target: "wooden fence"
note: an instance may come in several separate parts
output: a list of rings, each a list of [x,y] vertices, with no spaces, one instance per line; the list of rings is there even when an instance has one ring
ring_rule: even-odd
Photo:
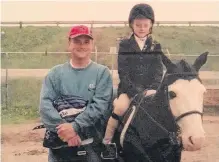
[[[18,25],[21,29],[23,26],[24,25],[58,25],[56,26],[63,25],[80,24],[90,24],[91,27],[98,24],[118,25],[123,25],[125,26],[129,23],[126,21],[1,21],[1,25],[8,26],[14,25]],[[160,25],[186,25],[190,26],[195,25],[212,25],[219,26],[219,21],[156,21],[155,25],[159,26]]]

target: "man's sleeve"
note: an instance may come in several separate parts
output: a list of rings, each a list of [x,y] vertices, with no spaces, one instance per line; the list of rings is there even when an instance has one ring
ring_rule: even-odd
[[[93,98],[92,97],[92,102],[87,106],[85,111],[77,116],[72,124],[73,124],[73,128],[74,128],[76,132],[80,134],[81,132],[83,133],[88,128],[92,128],[93,130],[96,123],[100,119],[104,119],[112,110],[111,111],[111,106],[113,90],[113,84],[110,72],[109,71],[107,67],[102,73],[102,74],[99,81],[97,83]]]
[[[52,73],[49,73],[45,78],[43,82],[40,94],[40,107],[39,105],[41,119],[45,127],[50,131],[56,132],[56,126],[57,126],[62,123],[65,123],[65,120],[62,119],[58,112],[53,106],[52,102],[54,101],[57,96],[57,92],[55,88],[56,86],[52,78],[54,78],[53,77]]]
[[[121,93],[125,93],[131,98],[138,93],[138,92],[134,84],[130,81],[129,72],[129,67],[131,63],[127,60],[128,55],[130,55],[131,54],[126,51],[127,47],[125,47],[125,43],[121,42],[119,47],[118,56],[118,71],[119,77],[121,84],[121,90],[118,91]]]

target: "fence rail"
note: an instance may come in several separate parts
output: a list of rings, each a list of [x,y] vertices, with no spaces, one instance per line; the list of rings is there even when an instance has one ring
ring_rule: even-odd
[[[48,54],[70,54],[70,52],[61,52],[63,51],[57,52],[42,51],[38,52],[13,52],[3,51],[2,50],[1,55],[3,54],[7,54],[5,53],[10,54],[43,54],[47,53]],[[194,57],[199,56],[200,52],[199,54],[191,54],[187,55],[183,53],[169,53],[166,55],[171,56],[183,56]],[[113,55],[117,55],[118,53],[107,52],[103,52],[97,51],[99,52],[91,52],[91,54],[106,54]],[[211,54],[207,56],[211,57],[219,57],[219,53],[217,54]],[[166,50],[165,48],[164,50]]]
[[[126,21],[1,21],[1,25],[19,25],[21,29],[23,25],[49,25],[47,24],[54,25],[63,25],[80,24],[90,24],[92,28],[95,25],[106,24],[111,25],[115,24],[120,25],[125,25],[125,26],[129,23]],[[187,26],[196,25],[219,25],[219,21],[157,21],[156,20],[155,25],[159,26],[160,25],[189,25]]]

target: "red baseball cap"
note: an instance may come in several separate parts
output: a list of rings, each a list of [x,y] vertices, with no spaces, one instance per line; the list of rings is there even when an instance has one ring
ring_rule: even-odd
[[[92,40],[93,38],[92,33],[90,29],[86,26],[82,25],[76,25],[78,26],[73,26],[70,31],[69,36],[69,38],[73,38],[83,35],[89,36]]]

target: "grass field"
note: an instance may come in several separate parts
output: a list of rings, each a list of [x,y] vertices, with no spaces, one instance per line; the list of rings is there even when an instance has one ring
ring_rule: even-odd
[[[39,79],[33,78],[25,78],[21,79],[17,79],[11,80],[8,83],[8,97],[7,102],[8,100],[8,106],[6,110],[6,88],[5,83],[1,84],[1,104],[2,110],[1,108],[2,114],[2,123],[15,123],[24,121],[29,119],[33,119],[39,117],[38,110],[40,90],[41,88],[42,80],[40,77]]]
[[[219,54],[219,36],[219,27],[192,27],[179,27],[173,26],[169,27],[165,26],[161,26],[159,27],[155,27],[153,32],[154,32],[155,39],[161,43],[165,53],[167,48],[170,54],[183,54],[187,55],[191,54],[193,55],[200,54],[205,51],[209,51],[211,55]],[[68,44],[67,39],[67,35],[70,28],[62,27],[33,27],[25,27],[21,29],[17,27],[2,27],[2,31],[6,32],[2,39],[2,51],[11,52],[22,52],[26,51],[31,52],[42,52],[46,51],[55,52],[66,51],[67,46]],[[50,68],[58,63],[62,63],[68,58],[68,54],[48,54],[47,56],[44,54],[9,54],[9,59],[7,63],[6,58],[6,56],[2,53],[1,58],[2,68],[5,68],[8,63],[8,68]],[[117,46],[117,41],[115,40],[119,37],[128,36],[130,32],[129,28],[119,27],[103,27],[99,28],[94,28],[93,34],[95,39],[95,45],[97,48],[98,52],[105,52],[110,50],[110,47]],[[97,56],[98,62],[106,65],[111,66],[111,61],[112,57],[109,55],[103,54]],[[211,63],[213,67],[216,66],[215,59],[211,59],[214,61]],[[93,55],[93,60],[95,57]],[[217,56],[217,61],[219,60]]]
[[[184,27],[170,26],[172,27],[164,26],[158,26],[160,27],[155,27],[153,32],[156,40],[160,42],[163,48],[168,48],[171,53],[186,53],[184,54],[199,53],[208,50],[212,53],[219,53],[219,47],[215,45],[219,44],[219,27],[208,27],[198,26]],[[25,27],[21,29],[17,27],[1,27],[5,34],[2,40],[2,45],[3,51],[21,51],[45,51],[46,49],[49,51],[65,51],[67,46],[67,36],[70,28],[64,27],[33,27]],[[127,27],[102,27],[98,28],[94,28],[93,33],[98,51],[109,51],[110,46],[116,46],[116,38],[130,35],[129,34],[131,30]]]

